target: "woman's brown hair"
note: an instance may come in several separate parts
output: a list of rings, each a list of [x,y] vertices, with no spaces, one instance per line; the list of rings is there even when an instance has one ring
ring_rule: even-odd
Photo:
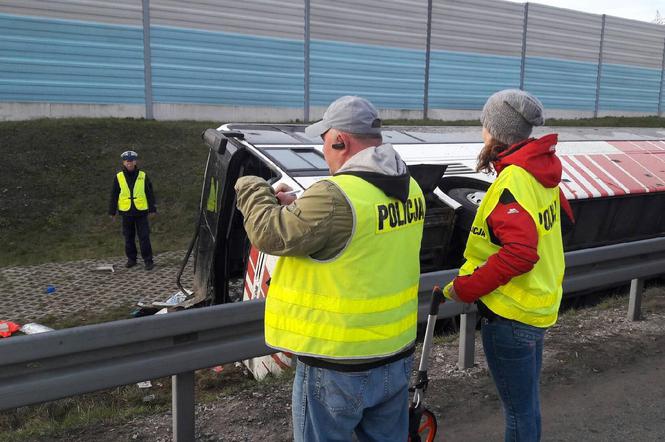
[[[497,160],[500,153],[504,151],[508,146],[498,141],[492,137],[484,146],[478,156],[476,171],[481,172],[490,173],[494,172],[493,162]]]

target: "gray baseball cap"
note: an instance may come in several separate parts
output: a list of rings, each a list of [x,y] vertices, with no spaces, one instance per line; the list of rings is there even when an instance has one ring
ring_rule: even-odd
[[[345,132],[353,134],[372,135],[381,135],[381,120],[378,116],[378,111],[369,101],[363,98],[355,96],[344,96],[331,103],[325,112],[321,121],[312,124],[305,129],[305,133],[310,137],[316,137],[320,136],[332,128]]]

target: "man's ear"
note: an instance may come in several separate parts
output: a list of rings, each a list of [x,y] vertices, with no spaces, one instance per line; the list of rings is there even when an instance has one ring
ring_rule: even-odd
[[[332,148],[337,150],[341,150],[345,149],[348,145],[348,138],[345,133],[340,132],[339,131],[337,135],[336,142],[330,146],[332,147]]]

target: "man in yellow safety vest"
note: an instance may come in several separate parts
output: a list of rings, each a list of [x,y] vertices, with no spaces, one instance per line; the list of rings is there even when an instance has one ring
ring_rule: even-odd
[[[408,421],[408,389],[416,331],[419,271],[419,252],[425,213],[425,204],[422,190],[410,175],[404,162],[390,144],[382,144],[381,121],[373,104],[359,97],[345,96],[332,103],[321,120],[305,129],[310,137],[322,137],[323,155],[332,176],[309,187],[299,199],[287,194],[289,186],[279,185],[274,189],[263,179],[249,176],[240,178],[235,185],[238,207],[243,214],[245,228],[251,243],[264,252],[280,256],[271,280],[265,315],[265,340],[270,347],[298,355],[292,402],[293,431],[295,441],[352,440],[354,431],[359,440],[406,440]]]
[[[136,265],[137,259],[137,252],[135,238],[138,233],[141,254],[146,270],[152,270],[154,266],[152,250],[149,236],[150,232],[148,214],[152,215],[156,214],[156,207],[154,194],[151,182],[145,173],[137,167],[137,161],[138,154],[131,150],[121,153],[122,165],[122,170],[115,175],[109,205],[109,215],[115,220],[116,211],[122,215],[122,230],[125,241],[125,253],[127,257],[126,267],[130,268]]]

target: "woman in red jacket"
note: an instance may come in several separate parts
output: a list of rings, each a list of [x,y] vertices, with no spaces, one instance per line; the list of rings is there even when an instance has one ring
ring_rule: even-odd
[[[477,303],[482,319],[482,339],[487,362],[502,401],[506,422],[505,441],[539,441],[541,434],[539,387],[544,333],[556,320],[561,298],[564,261],[561,234],[561,209],[573,220],[569,205],[559,188],[562,166],[555,152],[557,134],[550,134],[538,139],[529,138],[533,127],[544,123],[542,104],[537,98],[522,90],[505,90],[496,93],[489,98],[481,113],[484,147],[478,157],[478,170],[497,173],[497,178],[488,190],[476,214],[464,254],[466,260],[457,277],[445,289],[446,297],[460,302]]]

